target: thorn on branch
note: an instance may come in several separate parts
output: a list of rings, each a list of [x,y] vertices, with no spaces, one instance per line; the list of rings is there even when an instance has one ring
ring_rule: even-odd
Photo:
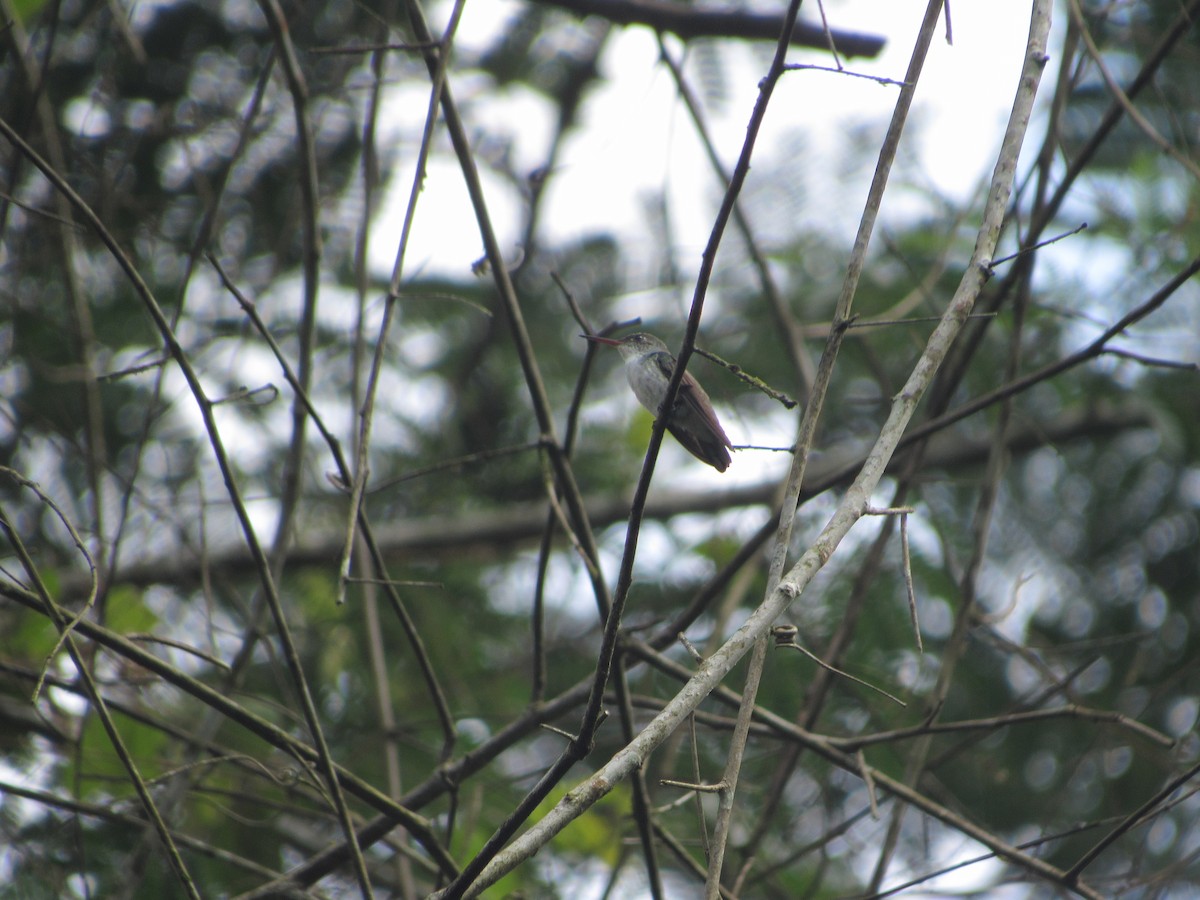
[[[264,406],[273,402],[279,395],[279,389],[270,382],[254,389],[250,389],[243,385],[238,387],[235,391],[224,397],[209,401],[209,406],[214,407],[228,403],[243,403]],[[265,394],[265,397],[259,398],[259,394]]]
[[[723,781],[713,784],[685,782],[672,779],[661,779],[660,784],[664,786],[675,787],[690,791],[701,793],[719,793],[724,792],[727,788],[727,783]]]
[[[704,664],[704,657],[682,632],[678,634],[678,640],[685,648],[691,656],[698,666]]]
[[[573,743],[577,740],[577,736],[547,723],[541,723],[539,727],[562,737],[569,743]]]

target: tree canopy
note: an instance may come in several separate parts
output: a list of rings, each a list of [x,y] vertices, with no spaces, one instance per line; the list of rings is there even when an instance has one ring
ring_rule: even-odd
[[[1200,892],[1194,779],[1200,768],[1200,160],[1199,3],[1031,2],[1027,38],[1003,84],[1012,110],[977,190],[961,198],[915,148],[928,123],[909,115],[931,44],[972,45],[936,0],[904,37],[840,26],[838,4],[785,9],[622,0],[456,4],[171,0],[150,4],[4,2],[0,108],[0,874],[4,896],[877,897],[911,893],[1165,897]],[[617,353],[578,336],[655,332],[687,371],[704,385],[736,449],[724,475],[691,458],[628,390]],[[601,124],[597,99],[632,75],[667,89],[679,154],[708,167],[652,175],[632,98]],[[602,175],[576,163],[582,147],[614,170],[641,229],[596,220],[577,198]],[[865,74],[894,108],[851,129],[818,94]],[[796,82],[838,138],[789,130],[781,93]],[[629,34],[657,42],[645,72],[623,71]],[[882,73],[870,61],[902,39],[908,70]],[[828,207],[863,209],[852,235]],[[965,118],[956,140],[979,149]]]

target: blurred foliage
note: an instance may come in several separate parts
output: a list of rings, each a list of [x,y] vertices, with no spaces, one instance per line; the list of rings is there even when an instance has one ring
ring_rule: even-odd
[[[1178,741],[1168,749],[1113,723],[1082,715],[893,740],[865,747],[865,760],[1010,843],[1046,838],[1033,853],[1064,869],[1200,755],[1200,387],[1195,370],[1151,364],[1165,357],[1195,362],[1200,305],[1194,281],[1118,344],[1140,358],[1104,356],[1014,398],[1010,428],[1033,437],[1007,460],[978,571],[970,569],[986,461],[999,414],[992,408],[953,426],[959,456],[930,457],[906,495],[924,653],[916,651],[895,534],[874,579],[859,578],[880,520],[862,522],[793,612],[803,645],[820,654],[843,625],[850,633],[836,665],[907,700],[903,708],[846,679],[818,693],[818,666],[794,651],[772,650],[761,705],[839,738],[1070,705],[1120,713]],[[308,427],[289,559],[275,575],[333,758],[364,782],[411,802],[463,865],[518,804],[578,726],[578,703],[494,751],[491,742],[530,708],[535,666],[531,620],[549,469],[509,324],[489,278],[418,272],[404,279],[380,376],[364,508],[453,720],[445,734],[419,657],[374,572],[357,562],[344,605],[335,604],[347,506],[328,448]],[[70,1],[10,5],[0,64],[0,114],[96,212],[156,295],[205,385],[261,542],[269,547],[281,515],[293,396],[271,355],[204,257],[210,252],[256,307],[293,366],[300,353],[305,235],[296,111],[262,4],[176,0],[135,8]],[[5,144],[0,164],[0,463],[38,482],[83,536],[100,586],[91,617],[304,741],[310,737],[201,420],[139,299],[94,232],[81,226],[29,160]],[[587,132],[586,99],[615,75],[605,66],[609,27],[534,3],[518,6],[484,49],[454,52],[449,81],[478,111],[516,90],[535,95],[559,130],[540,170],[521,172],[511,122],[469,121],[485,175],[520,194],[528,232],[513,275],[561,438],[585,353],[563,286],[598,330],[623,317],[635,296],[646,327],[679,344],[679,297],[696,261],[673,245],[667,195],[643,198],[655,239],[597,230],[553,243],[538,227],[538,199],[554,186],[561,143]],[[6,544],[0,626],[0,782],[44,792],[37,802],[0,787],[0,896],[175,896],[179,888],[141,817],[131,784],[79,682],[45,617],[14,600],[35,586]],[[359,229],[383,199],[363,186],[409,179],[419,133],[366,145],[372,91],[428,90],[426,67],[411,51],[389,52],[376,79],[366,46],[413,39],[397,4],[327,0],[283,7],[305,84],[319,186],[319,285],[311,400],[347,454],[353,449],[389,273],[360,265]],[[998,306],[947,399],[951,406],[999,386],[1016,345],[1022,372],[1057,361],[1146,299],[1200,250],[1197,183],[1127,120],[1100,146],[1046,236],[1089,223],[1072,241],[1041,251],[1025,286],[1002,298],[1003,266],[981,300]],[[316,769],[268,744],[129,659],[80,640],[131,752],[175,832],[193,839],[183,857],[206,897],[248,892],[341,838]],[[826,406],[814,468],[848,462],[872,440],[932,326],[971,252],[973,217],[918,184],[923,210],[876,242]],[[752,856],[745,897],[838,897],[862,893],[896,804],[884,794],[878,821],[862,779],[806,752],[777,786],[785,738],[755,734],[741,775],[730,874]],[[690,512],[646,522],[627,624],[640,639],[673,620],[761,527],[774,489],[764,480],[758,502],[714,512],[680,447],[665,443],[658,473]],[[761,160],[742,199],[747,218],[771,235],[765,252],[815,359],[843,276],[844,240],[794,213],[812,201],[789,154]],[[495,889],[495,896],[570,896],[612,877],[627,896],[644,883],[626,784]],[[652,421],[630,404],[614,354],[595,355],[571,464],[585,497],[624,510]],[[729,235],[700,343],[798,398],[803,390],[740,238]],[[1199,891],[1192,798],[1186,785],[1149,823],[1129,830],[1084,872],[1105,896],[1180,896]],[[596,663],[597,610],[579,554],[559,535],[544,571],[546,698],[587,681]],[[659,749],[646,771],[656,819],[701,868],[704,836],[694,807],[656,779],[718,779],[734,710],[710,697],[694,728]],[[0,501],[53,598],[78,611],[93,575],[56,513],[5,476]],[[1089,25],[1118,81],[1129,84],[1178,13],[1174,3],[1084,4]],[[1200,110],[1193,27],[1135,102],[1157,129],[1194,159]],[[1051,177],[1060,178],[1113,102],[1094,64],[1071,60]],[[692,357],[732,434],[792,432],[795,419],[718,367]],[[702,650],[735,628],[766,590],[761,567],[738,572],[686,632]],[[368,852],[381,889],[423,895],[440,884],[428,853],[396,834]],[[909,812],[887,883],[941,864],[950,830]],[[689,63],[709,110],[727,109],[734,48],[706,40]],[[637,729],[680,687],[672,674],[628,660]],[[620,514],[593,513],[603,570],[612,575],[625,537]],[[588,765],[598,765],[626,743],[614,698]],[[677,896],[697,889],[693,869],[662,845],[658,861]],[[827,495],[802,507],[796,529],[810,538],[831,510]],[[740,450],[734,472],[765,470],[779,454]],[[354,891],[347,869],[317,886],[336,896]],[[1006,240],[1026,228],[1034,174]],[[539,808],[539,816],[585,773],[579,765]],[[441,768],[484,749],[486,758],[463,774]],[[873,163],[862,151],[847,153],[839,177]],[[948,652],[958,615],[965,614],[963,650]],[[998,864],[985,875],[991,887],[1014,875]],[[1055,425],[1075,414],[1083,424],[1059,438]],[[35,709],[28,703],[43,667],[48,677]],[[663,653],[685,667],[692,659],[673,643]],[[440,126],[433,153],[451,158]],[[944,704],[932,703],[949,666]],[[873,318],[914,322],[867,328]]]

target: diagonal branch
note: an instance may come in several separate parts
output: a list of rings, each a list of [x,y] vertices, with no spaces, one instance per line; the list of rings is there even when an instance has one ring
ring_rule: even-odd
[[[550,839],[637,769],[655,747],[662,743],[717,686],[788,605],[800,595],[862,514],[923,394],[970,313],[987,276],[1015,178],[1018,157],[1045,62],[1050,19],[1050,0],[1040,0],[1034,5],[1025,62],[988,195],[974,253],[955,294],[900,394],[896,397],[874,448],[828,524],[767,600],[757,608],[732,637],[700,666],[696,673],[636,739],[615,754],[603,767],[564,797],[547,815],[498,856],[471,887],[470,896],[476,896],[545,845]]]

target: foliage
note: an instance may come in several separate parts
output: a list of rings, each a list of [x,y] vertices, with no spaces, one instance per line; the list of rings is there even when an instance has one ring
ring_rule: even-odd
[[[458,895],[515,832],[579,802],[579,817],[534,858],[505,866],[494,896],[699,895],[719,795],[685,786],[720,782],[749,656],[634,775],[591,806],[579,784],[655,727],[655,716],[769,594],[765,552],[802,406],[793,412],[738,379],[737,373],[693,354],[687,370],[704,382],[739,449],[725,483],[664,441],[593,738],[586,711],[653,416],[634,410],[613,354],[586,356],[581,328],[599,330],[635,312],[674,348],[697,275],[696,254],[678,249],[678,197],[640,197],[652,238],[567,214],[554,192],[572,179],[571,150],[585,142],[638,146],[639,135],[598,133],[588,103],[619,80],[611,65],[621,31],[567,2],[518,4],[485,41],[438,51],[423,35],[419,5],[169,0],[147,6],[75,3],[7,5],[0,62],[0,857],[5,896]],[[930,882],[947,893],[965,883],[936,876],[975,856],[964,890],[1177,897],[1198,890],[1192,785],[1200,744],[1200,321],[1195,3],[1066,6],[1002,238],[1002,252],[871,503],[912,512],[862,519],[787,613],[823,666],[787,646],[770,650],[740,770],[721,884],[743,897],[854,897]],[[852,311],[834,327],[850,241],[827,223],[793,153],[763,140],[712,277],[700,345],[800,400],[827,338],[843,336],[810,458],[789,559],[795,563],[829,520],[959,283],[969,274],[980,202],[936,196],[937,172],[908,172],[898,190],[916,204],[875,236]],[[518,223],[497,247],[473,233],[453,238],[459,270],[402,257],[400,208],[415,181],[442,198],[481,172],[487,198],[512,197]],[[680,129],[743,114],[733,90],[750,42],[739,36],[690,43],[676,90]],[[835,177],[871,172],[879,136],[846,151]],[[418,189],[414,240],[436,230],[430,199]],[[683,42],[665,37],[653,77],[668,79]],[[526,165],[535,118],[550,124],[535,167]],[[434,84],[444,103],[424,134]],[[1116,100],[1089,46],[1126,95]]]

